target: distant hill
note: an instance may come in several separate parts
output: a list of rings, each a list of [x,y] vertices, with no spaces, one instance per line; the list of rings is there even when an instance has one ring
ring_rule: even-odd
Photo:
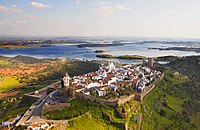
[[[27,64],[32,64],[43,63],[47,62],[43,59],[39,59],[27,56],[23,56],[19,55],[17,56],[11,59],[13,59],[13,60]]]

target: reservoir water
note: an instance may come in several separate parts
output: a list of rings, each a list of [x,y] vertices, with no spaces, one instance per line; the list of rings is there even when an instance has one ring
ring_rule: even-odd
[[[4,49],[0,48],[0,55],[14,57],[12,56],[21,55],[30,56],[40,58],[71,58],[80,59],[97,60],[101,60],[95,56],[98,54],[93,51],[101,49],[106,51],[106,53],[114,55],[139,55],[147,57],[152,57],[167,56],[171,55],[176,56],[183,56],[200,55],[200,53],[185,51],[164,50],[160,51],[161,50],[157,50],[147,49],[150,48],[171,47],[175,47],[179,46],[183,47],[184,46],[189,47],[193,47],[194,45],[188,44],[184,45],[178,44],[171,44],[155,43],[151,43],[137,44],[134,43],[130,44],[126,44],[122,46],[118,46],[100,47],[88,47],[80,48],[75,45],[62,44],[60,45],[54,45],[49,47],[33,48],[29,48],[9,49]],[[128,63],[133,62],[132,60],[112,59],[108,59],[119,62]],[[196,47],[200,47],[200,45],[195,45],[195,48]]]

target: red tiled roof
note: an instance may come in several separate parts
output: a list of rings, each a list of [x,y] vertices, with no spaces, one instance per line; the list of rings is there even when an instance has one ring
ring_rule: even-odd
[[[39,125],[37,124],[31,124],[31,127],[34,128],[39,127]]]
[[[75,90],[78,90],[84,88],[82,85],[77,85],[75,88]]]

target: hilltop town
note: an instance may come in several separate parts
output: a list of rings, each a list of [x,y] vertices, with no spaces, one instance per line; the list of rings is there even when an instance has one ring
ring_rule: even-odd
[[[70,77],[68,73],[57,82],[40,90],[24,95],[22,99],[29,100],[33,100],[37,101],[27,111],[24,115],[21,115],[2,123],[2,126],[7,127],[12,127],[13,125],[20,126],[27,126],[28,129],[34,130],[35,128],[42,129],[51,128],[55,126],[58,122],[51,121],[43,118],[41,116],[51,111],[64,108],[70,106],[69,100],[70,101],[76,98],[82,101],[89,101],[97,103],[104,104],[111,107],[116,108],[134,99],[137,101],[142,101],[143,97],[151,91],[155,87],[154,83],[162,77],[163,71],[154,66],[154,62],[152,58],[150,58],[141,64],[116,64],[116,65],[112,62],[105,63],[100,65],[98,70],[94,72],[87,73],[83,75]],[[121,113],[121,117],[127,117],[127,113]]]
[[[179,112],[180,116],[171,121],[171,125],[176,119],[183,119],[192,120],[199,115],[192,115],[198,111],[195,106],[190,107],[190,103],[195,104],[198,99],[198,91],[195,89],[198,88],[199,74],[199,57],[184,57],[172,61],[167,65],[160,65],[158,64],[150,58],[140,64],[119,64],[111,62],[100,62],[103,64],[88,64],[88,62],[80,62],[81,68],[72,69],[70,66],[75,66],[74,62],[69,62],[66,69],[62,69],[64,76],[56,81],[42,86],[43,87],[30,91],[26,91],[18,94],[19,96],[4,98],[1,103],[2,116],[5,112],[5,118],[2,118],[1,129],[27,129],[31,130],[40,129],[68,129],[89,128],[92,124],[95,128],[122,129],[142,129],[140,128],[148,129],[155,128],[170,127],[163,122],[160,122],[160,119],[169,120],[171,116],[175,116]],[[175,125],[170,126],[172,129],[177,127],[184,128],[197,128],[198,124],[197,122],[193,127],[186,120],[183,127],[180,121]],[[96,65],[96,69],[86,71],[87,67],[91,67]],[[156,124],[148,125],[151,121],[161,123],[157,127]],[[83,74],[76,74],[82,70],[85,72]],[[187,97],[191,99],[187,101],[182,98]],[[187,113],[194,109],[193,113]],[[6,104],[14,104],[9,106]],[[31,89],[29,85],[27,88]],[[19,108],[24,108],[22,109],[16,110]],[[9,111],[5,111],[7,108]],[[25,90],[25,88],[20,88]]]
[[[162,72],[153,68],[153,59],[149,58],[148,62],[144,61],[143,64],[134,65],[124,64],[120,66],[115,66],[113,62],[111,62],[106,65],[102,64],[96,72],[93,72],[89,73],[79,76],[75,76],[71,78],[70,78],[68,74],[63,78],[63,82],[62,87],[67,89],[69,90],[69,94],[73,97],[75,97],[75,93],[80,93],[86,95],[103,99],[111,100],[115,100],[120,97],[123,96],[129,96],[133,94],[145,92],[147,88],[149,88],[153,84],[155,80],[161,77],[162,73]]]

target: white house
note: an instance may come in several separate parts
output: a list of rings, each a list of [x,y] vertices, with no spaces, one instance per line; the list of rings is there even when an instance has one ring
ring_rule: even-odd
[[[117,77],[112,77],[111,80],[108,81],[108,85],[111,85],[109,84],[113,83],[117,81]]]
[[[116,86],[112,84],[108,85],[115,91],[117,90],[117,86]]]
[[[98,96],[105,96],[106,94],[106,92],[104,91],[96,91],[98,92]]]
[[[42,122],[40,127],[42,128],[40,129],[46,130],[49,126],[50,125],[46,122],[43,123]]]
[[[94,83],[92,82],[87,85],[86,86],[87,89],[95,87],[101,86],[101,84],[96,82]]]
[[[108,72],[104,71],[102,76],[105,78],[107,78],[107,73]]]
[[[109,63],[108,67],[109,71],[110,72],[115,71],[116,68],[113,62]]]

